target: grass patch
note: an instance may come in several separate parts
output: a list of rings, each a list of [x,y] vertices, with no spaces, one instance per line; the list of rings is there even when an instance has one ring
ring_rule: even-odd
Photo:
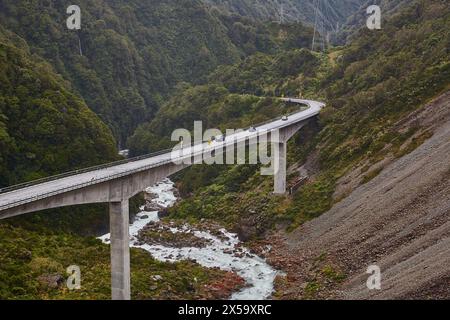
[[[304,298],[307,299],[313,299],[317,293],[318,292],[320,291],[321,287],[321,285],[316,281],[310,281],[312,282],[308,282],[305,289]]]
[[[325,276],[328,279],[334,282],[340,283],[341,282],[345,279],[345,275],[336,270],[330,265],[326,265],[321,271],[321,274]]]
[[[287,230],[289,232],[295,230],[298,226],[319,216],[331,208],[333,201],[332,196],[334,192],[335,186],[334,178],[329,175],[324,175],[302,187],[294,196],[292,206],[287,210],[282,218],[286,221],[291,222]]]
[[[383,166],[379,166],[381,167],[375,169],[371,171],[362,177],[361,185],[367,183],[376,177],[383,171],[384,167]]]
[[[426,130],[418,136],[411,139],[411,141],[408,145],[401,148],[394,153],[395,158],[400,158],[414,151],[415,150],[424,143],[424,142],[432,137],[434,133],[430,130]]]

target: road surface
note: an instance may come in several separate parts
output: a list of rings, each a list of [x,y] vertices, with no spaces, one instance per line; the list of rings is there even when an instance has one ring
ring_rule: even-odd
[[[173,152],[168,152],[139,160],[109,166],[104,168],[77,174],[73,174],[52,180],[17,188],[12,190],[9,187],[6,192],[0,193],[0,212],[13,207],[56,195],[69,191],[108,181],[176,161],[181,161],[189,153],[189,157],[210,152],[218,146],[219,143],[225,147],[228,145],[232,145],[238,142],[257,137],[262,132],[268,132],[283,128],[308,119],[317,116],[325,104],[317,101],[288,98],[282,98],[283,101],[307,105],[308,109],[289,115],[287,120],[283,121],[281,118],[254,128],[257,130],[252,132],[248,130],[240,132],[227,136],[223,142],[204,143],[192,146],[187,146],[183,148],[183,153],[179,152],[178,156]]]

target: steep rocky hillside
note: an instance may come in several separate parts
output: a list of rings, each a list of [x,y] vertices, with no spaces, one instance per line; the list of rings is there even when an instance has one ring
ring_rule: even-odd
[[[383,168],[378,176],[368,183],[358,187],[343,200],[319,217],[306,223],[284,238],[284,250],[275,249],[270,260],[288,272],[287,279],[280,279],[278,297],[285,298],[390,299],[426,299],[430,298],[449,299],[450,293],[450,208],[450,90],[396,124],[398,130],[402,131],[413,125],[419,125],[432,134],[430,138],[414,151],[398,159],[386,159],[375,165]],[[379,265],[382,273],[382,290],[368,290],[366,286],[366,269],[372,264]],[[360,167],[354,169],[339,181],[338,185],[347,186],[363,175]]]

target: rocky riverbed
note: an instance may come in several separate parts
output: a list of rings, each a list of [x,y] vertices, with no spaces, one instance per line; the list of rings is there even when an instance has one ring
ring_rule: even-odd
[[[173,205],[177,199],[173,182],[167,179],[147,189],[147,204],[141,208],[142,212],[137,214],[134,221],[130,227],[131,246],[146,250],[155,258],[161,261],[170,262],[185,260],[190,260],[209,268],[218,268],[222,270],[231,272],[242,278],[246,284],[244,288],[232,294],[231,299],[237,300],[242,299],[252,299],[259,300],[269,298],[272,294],[277,273],[266,261],[243,246],[236,235],[213,223],[203,222],[194,226],[178,221],[161,221],[158,213]],[[106,243],[109,243],[109,233],[99,238]]]

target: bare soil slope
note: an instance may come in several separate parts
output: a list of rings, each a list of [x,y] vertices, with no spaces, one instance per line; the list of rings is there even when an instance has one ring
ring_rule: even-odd
[[[320,217],[303,225],[293,233],[283,239],[283,246],[268,259],[275,261],[284,259],[287,278],[278,289],[280,298],[303,298],[308,297],[346,299],[450,299],[450,91],[403,120],[433,129],[434,135],[413,152],[389,163],[379,175],[369,182],[358,187],[346,198]],[[382,273],[382,290],[367,290],[366,283],[368,278],[367,267],[373,264],[380,265]],[[320,260],[326,260],[319,268]],[[345,275],[343,281],[338,275]]]

